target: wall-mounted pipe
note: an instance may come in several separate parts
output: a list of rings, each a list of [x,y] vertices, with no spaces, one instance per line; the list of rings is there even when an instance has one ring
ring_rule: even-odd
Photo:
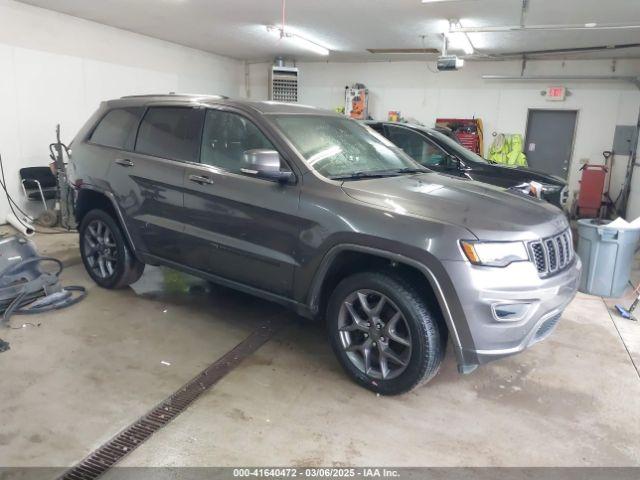
[[[23,216],[19,218],[12,212],[8,212],[6,219],[7,223],[8,223],[25,236],[29,237],[35,235],[35,229],[31,224],[30,220]]]

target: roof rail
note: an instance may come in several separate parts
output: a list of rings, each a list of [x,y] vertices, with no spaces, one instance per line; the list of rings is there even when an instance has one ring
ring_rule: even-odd
[[[228,99],[229,97],[223,95],[211,94],[194,94],[184,93],[168,92],[170,93],[153,94],[149,94],[129,95],[121,97],[122,99],[133,98],[139,98],[162,97],[192,97],[205,98],[224,99]]]

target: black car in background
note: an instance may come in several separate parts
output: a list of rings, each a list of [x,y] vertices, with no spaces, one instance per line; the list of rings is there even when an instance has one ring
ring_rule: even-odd
[[[421,164],[435,171],[507,188],[513,188],[534,181],[542,184],[542,198],[561,208],[565,205],[568,197],[568,190],[566,181],[558,177],[522,167],[504,166],[485,159],[463,147],[457,140],[454,133],[447,129],[434,129],[410,124],[389,122],[366,122],[368,126],[384,136]]]

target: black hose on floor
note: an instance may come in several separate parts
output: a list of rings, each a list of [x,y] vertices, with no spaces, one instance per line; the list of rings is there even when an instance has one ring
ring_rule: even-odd
[[[8,324],[12,315],[32,315],[62,309],[76,304],[85,298],[87,293],[84,287],[76,285],[59,288],[57,284],[59,276],[63,269],[63,264],[57,258],[36,256],[27,258],[9,266],[0,272],[0,288],[16,288],[16,293],[13,297],[0,300],[0,312],[2,316],[0,323],[6,325],[10,328],[23,328],[21,327],[12,327]],[[50,262],[57,264],[57,271],[49,273],[43,272],[41,276],[34,280],[20,282],[17,278],[21,269],[37,263]],[[8,350],[10,345],[0,338],[0,352]]]

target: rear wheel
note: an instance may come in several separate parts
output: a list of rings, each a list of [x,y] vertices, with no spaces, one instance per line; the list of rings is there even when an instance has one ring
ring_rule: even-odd
[[[399,394],[410,390],[419,384],[432,378],[437,372],[444,354],[446,331],[440,333],[439,310],[427,304],[424,298],[403,278],[393,274],[366,272],[348,277],[338,284],[329,301],[327,314],[328,328],[332,347],[344,369],[359,384],[378,393],[389,395]]]
[[[83,262],[87,271],[94,281],[102,287],[112,289],[123,288],[138,280],[144,271],[144,264],[138,261],[131,252],[120,227],[110,214],[100,209],[94,209],[87,213],[82,220],[79,231],[80,235],[80,249]]]

